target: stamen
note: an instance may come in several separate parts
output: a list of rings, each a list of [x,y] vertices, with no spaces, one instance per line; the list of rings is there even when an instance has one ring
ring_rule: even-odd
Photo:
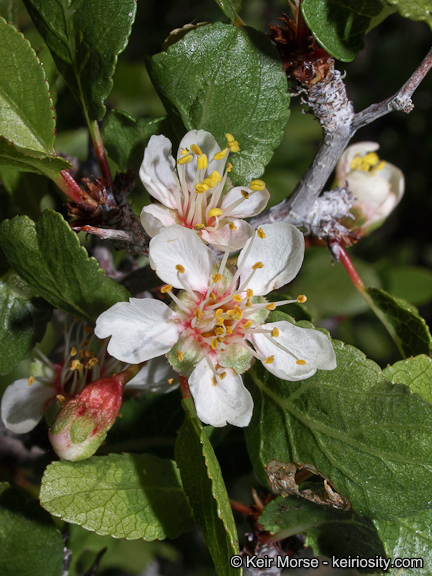
[[[233,222],[230,222],[229,226],[230,230],[234,230],[233,231],[237,230],[237,228],[234,224]]]
[[[195,224],[194,227],[195,230],[200,230],[206,227],[205,226],[204,224]]]
[[[231,172],[233,166],[232,165],[229,161],[227,164],[226,170],[228,173]]]
[[[176,270],[181,274],[183,274],[185,272],[185,268],[181,265],[179,264],[175,266]]]
[[[211,343],[211,347],[213,350],[217,350],[218,346],[218,341],[215,337],[214,339],[212,339]]]
[[[253,290],[251,289],[247,289],[246,293],[246,297],[249,299],[253,297]]]
[[[260,269],[264,267],[264,264],[261,262],[256,262],[252,267],[253,270]]]
[[[223,211],[219,208],[212,208],[208,213],[208,215],[211,219],[211,217],[215,217],[223,215]]]
[[[268,304],[264,307],[268,310],[275,310],[276,306],[276,303],[272,302]]]
[[[224,334],[225,334],[225,329],[220,326],[219,326],[214,329],[214,331],[215,335],[220,336]]]
[[[270,356],[266,358],[265,361],[266,364],[270,364],[274,362],[274,356]]]
[[[274,327],[272,331],[271,332],[271,336],[273,337],[277,337],[279,336],[279,332],[278,328]]]
[[[57,396],[56,394],[56,399],[63,405],[65,403],[66,399],[63,395],[59,394]]]
[[[77,350],[75,346],[73,346],[70,351],[70,356],[72,357],[76,356],[77,352]]]
[[[96,365],[100,362],[99,361],[98,358],[94,357],[93,357],[89,359],[86,364],[86,368],[91,369]]]
[[[35,380],[36,379],[32,376],[31,375],[28,379],[28,386],[32,386]]]
[[[172,385],[174,382],[174,378],[169,378],[167,381],[169,385]]]
[[[245,190],[241,190],[241,196],[242,194],[243,198],[248,199],[250,198],[250,194],[249,192]]]
[[[219,318],[223,313],[223,309],[221,308],[219,308],[215,311],[214,316],[215,318]]]
[[[173,287],[170,285],[169,284],[162,286],[162,288],[160,290],[161,293],[164,294],[169,292],[172,291]]]
[[[177,351],[176,356],[178,361],[181,362],[183,362],[184,358],[184,353],[182,351],[178,350]]]
[[[296,364],[301,365],[305,365],[306,363],[306,361],[302,359],[297,359],[296,362]]]
[[[227,142],[231,142],[235,141],[235,139],[233,135],[229,133],[227,133],[226,132],[225,137],[227,140]]]
[[[238,294],[234,294],[233,297],[232,297],[235,302],[240,303],[242,302],[242,299],[240,295]]]
[[[188,154],[177,160],[177,164],[182,165],[186,164],[192,161],[193,160],[193,156],[190,154]]]
[[[250,183],[249,188],[254,191],[263,191],[265,188],[265,182],[261,180],[257,179],[256,180],[252,180]]]
[[[261,227],[257,229],[257,236],[262,239],[265,239],[266,237],[266,236],[262,228]]]
[[[207,168],[208,164],[207,155],[203,154],[203,155],[198,157],[197,160],[197,164],[198,170],[204,170]]]
[[[228,151],[228,148],[226,148],[222,150],[214,155],[214,160],[221,160],[225,158]]]
[[[196,308],[194,312],[194,316],[199,320],[203,317],[203,311],[198,308]]]
[[[222,181],[222,178],[220,174],[217,170],[214,170],[210,175],[210,177],[214,182],[219,183]]]
[[[208,191],[209,190],[209,186],[206,184],[201,182],[195,185],[195,191],[199,194],[203,194],[203,193]]]
[[[299,303],[303,303],[306,302],[307,298],[306,295],[299,295],[297,298],[297,302]]]
[[[244,329],[246,329],[252,326],[253,324],[254,323],[250,320],[246,321],[244,325],[241,327]]]
[[[191,150],[195,155],[200,156],[203,154],[200,148],[197,144],[193,144],[190,146]]]
[[[226,372],[223,372],[219,374],[219,377],[222,381],[226,376]]]
[[[221,281],[223,277],[220,273],[217,273],[212,275],[212,279],[215,284]]]

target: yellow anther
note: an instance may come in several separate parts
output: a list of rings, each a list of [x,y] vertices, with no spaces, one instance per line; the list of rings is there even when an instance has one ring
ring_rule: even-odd
[[[241,317],[238,319],[241,319],[243,315],[242,316],[242,312],[239,306],[237,304],[235,307],[235,311],[238,316]]]
[[[227,335],[231,335],[232,333],[232,327],[230,326],[226,326],[226,333]]]
[[[197,160],[197,164],[198,170],[203,170],[207,168],[208,164],[207,155],[203,154],[203,155],[198,157]]]
[[[172,385],[174,382],[174,378],[169,378],[167,381],[169,385]]]
[[[57,397],[56,398],[59,402],[59,403],[63,405],[65,403],[66,399],[63,395],[59,394],[55,396]]]
[[[253,290],[251,289],[247,289],[246,293],[246,297],[248,298],[252,298],[253,296]]]
[[[231,172],[232,168],[232,164],[229,162],[228,161],[226,169],[228,173]]]
[[[216,301],[216,297],[214,293],[212,291],[209,295],[209,299],[214,301],[215,299]]]
[[[202,318],[203,314],[202,310],[201,310],[198,308],[196,308],[194,312],[194,316],[199,320]]]
[[[275,310],[276,306],[277,305],[273,302],[272,302],[267,305],[266,306],[265,308],[270,311]]]
[[[99,363],[99,362],[98,358],[94,357],[92,357],[87,361],[86,366],[88,369],[92,369],[93,367]]]
[[[203,183],[206,185],[210,188],[214,188],[216,186],[217,182],[210,177],[208,177],[203,180]]]
[[[256,262],[252,267],[253,270],[260,269],[264,267],[264,264],[261,262]]]
[[[200,182],[195,185],[195,191],[200,194],[201,194],[208,191],[209,190],[209,186],[201,182]]]
[[[194,224],[194,229],[196,230],[200,230],[206,227],[205,226],[204,224],[196,224],[195,226]]]
[[[211,343],[211,347],[214,351],[215,350],[218,348],[218,342],[217,338],[213,338],[215,339],[212,339]]]
[[[219,326],[223,326],[224,324],[224,319],[222,318],[218,318],[216,322],[216,325]]]
[[[177,351],[176,356],[178,361],[181,362],[183,362],[184,358],[184,353],[182,351],[178,350]]]
[[[252,326],[253,324],[254,323],[250,320],[249,320],[243,325],[243,329],[246,329]]]
[[[199,146],[195,144],[192,144],[190,147],[191,150],[195,155],[200,156],[203,154]]]
[[[240,149],[239,145],[237,141],[233,141],[228,143],[228,147],[232,153],[237,153]]]
[[[250,193],[249,192],[245,190],[241,190],[241,194],[245,199],[249,199],[250,195]]]
[[[193,160],[193,156],[190,154],[188,154],[177,160],[177,162],[179,165],[183,165],[188,163],[192,161]]]
[[[212,280],[215,282],[213,283],[217,283],[221,281],[223,277],[220,273],[217,273],[212,275]]]
[[[248,298],[246,303],[246,307],[252,307],[253,303],[252,305],[252,301],[251,298]]]
[[[89,350],[85,350],[80,352],[81,356],[82,357],[91,358],[95,356],[95,354],[94,352]]]
[[[83,368],[83,364],[77,359],[72,361],[70,366],[70,370],[74,371],[75,370],[82,370]]]
[[[307,298],[306,295],[299,295],[297,298],[297,302],[299,303],[303,303],[306,302]]]
[[[93,328],[89,326],[85,326],[84,328],[85,332],[89,333],[93,333]]]
[[[227,133],[226,132],[225,137],[227,140],[227,142],[231,142],[235,141],[235,139],[233,135],[229,133]]]
[[[173,288],[172,285],[167,284],[163,286],[162,286],[160,290],[161,293],[164,294],[169,292],[172,291]]]
[[[219,183],[222,181],[222,178],[219,172],[215,170],[211,173],[210,177],[214,182]]]
[[[227,310],[226,313],[228,316],[231,316],[235,314],[235,311],[231,309],[229,310]]]
[[[257,231],[257,236],[262,239],[265,239],[266,238],[266,234],[264,232],[262,228],[258,228]]]
[[[217,326],[214,330],[214,331],[217,336],[221,336],[221,335],[225,334],[225,331],[223,327]]]
[[[184,156],[190,153],[189,149],[187,148],[185,148],[181,150],[181,156]]]
[[[306,361],[302,359],[298,359],[297,361],[296,359],[296,364],[301,365],[305,365],[306,363]]]
[[[228,151],[228,148],[226,148],[222,150],[214,155],[214,160],[220,160],[225,158]]]
[[[261,180],[257,179],[256,180],[252,180],[250,183],[249,188],[254,191],[261,191],[265,189],[265,182]]]
[[[270,356],[265,359],[265,364],[270,364],[274,362],[274,356]]]
[[[237,228],[233,222],[230,222],[229,226],[230,230],[234,230],[233,231],[237,230]]]
[[[214,317],[219,318],[223,313],[223,309],[221,308],[219,308],[215,311],[214,316]]]
[[[220,216],[224,213],[223,212],[220,208],[214,208],[210,210],[208,214],[209,217],[215,217]]]
[[[177,271],[181,274],[185,273],[185,269],[181,264],[177,264],[179,265],[175,265],[177,266],[175,267]]]
[[[279,336],[279,332],[278,328],[274,327],[271,332],[271,336],[273,337],[277,337]]]
[[[77,352],[77,350],[75,346],[73,346],[70,351],[70,356],[72,357],[76,356]]]
[[[374,171],[378,171],[383,169],[386,164],[387,163],[383,160],[379,162],[377,166],[375,166]]]
[[[28,379],[28,385],[31,386],[32,386],[35,380],[36,379],[32,376],[31,375]]]
[[[238,303],[242,302],[242,299],[240,295],[236,294],[233,295],[233,300]]]
[[[219,374],[219,377],[222,381],[226,376],[226,372],[223,372]]]

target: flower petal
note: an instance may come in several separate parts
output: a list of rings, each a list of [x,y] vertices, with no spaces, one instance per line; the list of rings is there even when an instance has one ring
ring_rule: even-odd
[[[184,288],[178,277],[179,272],[176,266],[183,267],[185,272],[181,274],[181,279],[185,281],[191,289],[204,294],[207,290],[212,264],[212,256],[211,251],[199,238],[196,232],[178,225],[174,225],[163,229],[150,241],[149,250],[150,265],[159,277],[165,282],[176,288]]]
[[[182,327],[178,320],[179,316],[160,300],[131,298],[129,302],[119,302],[100,315],[96,322],[95,333],[98,338],[105,338],[112,336],[107,348],[108,352],[115,358],[122,361],[136,364],[167,353],[178,340]]]
[[[177,182],[173,172],[175,169],[175,161],[171,153],[172,149],[172,145],[169,139],[162,135],[157,136],[153,135],[150,139],[144,153],[144,157],[140,169],[139,173],[142,183],[151,195],[163,204],[169,208],[175,209],[177,207],[174,192],[177,187]]]
[[[352,160],[358,155],[363,156],[371,152],[376,152],[379,148],[379,144],[374,142],[364,141],[348,146],[341,156],[337,164],[335,179],[338,186],[344,187],[348,173],[352,171],[351,164]]]
[[[55,393],[53,387],[48,386],[36,381],[30,386],[27,378],[16,381],[7,387],[1,401],[1,416],[6,427],[13,432],[19,434],[28,432],[34,428],[43,416],[46,406],[50,399],[54,399]]]
[[[279,336],[268,338],[264,333],[252,334],[249,338],[257,352],[265,358],[274,357],[273,362],[269,363],[262,362],[264,367],[279,378],[290,381],[296,381],[306,379],[314,375],[317,369],[332,370],[336,367],[336,357],[331,342],[325,334],[316,330],[297,327],[287,321],[264,324],[265,328],[271,330],[276,327],[279,332]],[[303,360],[306,364],[297,364],[296,360]]]
[[[288,283],[295,277],[300,269],[304,255],[304,238],[301,232],[294,226],[285,222],[263,225],[260,229],[264,234],[257,234],[248,241],[240,253],[238,261],[242,269],[240,276],[240,286],[244,283],[252,272],[252,268],[258,261],[265,265],[255,270],[253,277],[248,283],[247,288],[252,289],[255,295],[263,295]],[[252,249],[248,250],[253,240]]]
[[[170,226],[177,223],[173,216],[173,212],[159,204],[150,204],[142,209],[140,217],[141,223],[148,236],[153,237],[164,227]]]
[[[247,187],[243,187],[239,186],[230,190],[223,199],[221,206],[225,217],[246,218],[254,216],[260,213],[266,206],[270,198],[270,194],[267,189],[260,191],[254,191]],[[231,209],[229,207],[239,200],[243,201]],[[242,193],[246,192],[249,197],[246,199]]]
[[[253,402],[250,392],[244,387],[241,376],[231,369],[217,369],[218,374],[225,372],[226,376],[222,379],[216,376],[204,357],[198,364],[189,378],[189,385],[196,406],[197,414],[201,421],[216,427],[221,427],[229,423],[243,428],[249,424],[253,410]]]
[[[145,364],[132,380],[127,383],[125,389],[145,390],[154,393],[167,393],[177,388],[179,384],[178,374],[172,369],[165,356],[161,356],[150,360]]]
[[[227,248],[229,241],[231,232],[229,223],[216,230],[209,231],[204,228],[201,232],[201,236],[204,241],[223,252]],[[237,230],[233,230],[230,248],[231,251],[235,251],[241,249],[247,241],[254,233],[254,229],[250,224],[243,220],[232,220]]]
[[[214,137],[211,133],[203,130],[191,130],[185,135],[180,143],[177,159],[181,158],[181,151],[186,148],[190,150],[192,144],[196,144],[208,158],[208,166],[206,172],[206,176],[212,173],[212,171],[216,170],[222,173],[227,158],[217,161],[213,161],[213,156],[221,150]],[[193,184],[197,168],[196,157],[194,160],[185,165],[186,173],[186,179],[189,184]]]

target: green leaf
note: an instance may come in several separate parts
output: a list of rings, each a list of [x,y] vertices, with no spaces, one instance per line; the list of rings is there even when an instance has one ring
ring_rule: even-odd
[[[79,462],[54,462],[47,467],[43,478],[40,496],[41,505],[53,515],[73,524],[78,524],[101,535],[110,535],[116,538],[153,540],[178,537],[182,532],[191,530],[194,524],[189,506],[182,487],[179,474],[173,461],[159,458],[151,455],[114,454],[107,456],[95,457]]]
[[[303,294],[307,295],[307,308],[314,318],[325,318],[329,316],[342,316],[358,314],[369,310],[368,305],[358,293],[345,270],[341,264],[333,264],[328,251],[321,248],[309,248],[306,253],[306,257],[300,272],[294,282],[290,284],[289,290],[292,295]],[[380,286],[380,280],[373,267],[360,259],[353,257],[352,261],[360,276],[367,285]]]
[[[81,247],[77,236],[59,213],[46,209],[37,224],[24,215],[3,222],[0,226],[0,242],[10,264],[22,278],[53,306],[85,320],[92,322],[105,310],[119,301],[125,301],[129,298],[127,290],[105,275],[104,271],[100,268],[95,258],[89,258],[85,248]]]
[[[199,27],[190,32],[166,51],[156,55],[147,62],[151,78],[173,120],[180,118],[187,130],[202,129],[212,132],[221,147],[226,147],[225,133],[232,133],[240,145],[240,152],[229,158],[233,165],[230,176],[235,183],[245,185],[262,174],[274,151],[282,140],[284,127],[288,119],[290,98],[287,89],[287,81],[277,52],[266,35],[246,27],[237,28],[227,24],[218,23]]]
[[[410,559],[411,562],[415,561],[417,566],[411,568],[395,569],[394,573],[399,576],[429,576],[432,562],[432,510],[427,510],[410,517],[396,520],[392,522],[383,520],[373,520],[374,524],[377,528],[378,534],[384,546],[387,556],[393,559]]]
[[[432,300],[432,271],[424,268],[413,266],[392,266],[385,274],[388,284],[387,291],[394,296],[406,300],[415,306],[419,306],[427,303]]]
[[[369,558],[386,555],[372,520],[361,517],[352,512],[347,512],[296,498],[288,498],[278,497],[267,505],[260,517],[259,522],[265,529],[273,534],[277,534],[279,539],[307,532],[308,545],[312,546],[315,555],[324,555],[337,558],[358,555],[364,558]]]
[[[41,509],[38,500],[30,500],[17,490],[7,487],[7,484],[0,484],[0,573],[4,576],[63,576],[63,540],[60,532],[55,526],[48,514]]]
[[[369,288],[367,291],[379,313],[382,314],[385,324],[390,328],[392,336],[403,356],[408,356],[422,354],[430,355],[431,351],[432,341],[429,329],[424,319],[420,317],[415,308],[403,300],[393,297],[382,289],[374,288]]]
[[[229,18],[232,23],[236,20],[237,14],[241,9],[242,5],[242,0],[216,0],[216,2],[219,6],[225,15]]]
[[[143,118],[136,120],[128,114],[120,110],[111,110],[108,115],[104,131],[104,144],[110,156],[118,165],[120,169],[125,172],[130,168],[139,168],[143,159],[145,145],[151,135],[160,133],[165,119],[164,117],[155,119]]]
[[[197,417],[191,399],[182,401],[185,411],[185,421],[179,433],[176,444],[176,461],[180,471],[183,484],[197,523],[200,528],[213,559],[217,574],[221,576],[232,576],[241,574],[241,570],[231,567],[229,558],[239,553],[236,529],[228,496],[220,468],[211,443],[202,425]]]
[[[331,482],[336,492],[349,500],[356,513],[374,518],[392,518],[410,515],[431,506],[429,494],[432,487],[432,431],[430,426],[432,406],[402,384],[393,384],[384,377],[379,367],[354,348],[333,340],[338,366],[334,371],[318,371],[312,378],[298,382],[285,382],[273,376],[260,366],[248,372],[246,379],[256,385],[251,387],[255,405],[252,421],[245,431],[248,448],[255,469],[261,481],[268,485],[265,466],[273,460],[312,468]],[[274,313],[271,321],[289,319],[283,313]],[[308,326],[307,322],[299,322],[299,326]]]
[[[386,0],[387,3],[396,7],[401,16],[417,21],[425,21],[432,29],[432,8],[430,0]]]
[[[383,373],[385,377],[394,383],[401,383],[407,386],[414,392],[418,394],[432,404],[432,360],[430,356],[420,355],[415,358],[411,358],[400,361],[384,369]]]
[[[136,0],[92,0],[91,2],[79,0],[23,0],[36,27],[46,42],[63,77],[76,98],[82,105],[85,113],[92,120],[101,120],[105,113],[104,101],[112,90],[112,79],[118,56],[126,47],[136,12]]]
[[[7,374],[21,361],[29,357],[36,343],[42,339],[51,316],[51,307],[30,288],[19,276],[13,274],[4,280],[0,280],[0,348],[2,352],[0,356],[0,374]]]
[[[54,149],[55,121],[52,102],[44,70],[29,42],[11,25],[6,23],[4,19],[0,17],[0,107],[1,111],[0,126],[0,167],[12,167],[20,170],[36,172],[52,175],[70,166],[69,162],[56,156]]]
[[[356,0],[304,0],[301,5],[301,9],[306,22],[317,42],[332,56],[339,60],[347,62],[352,61],[363,46],[363,38],[372,18],[376,17],[383,10],[383,2],[379,0],[364,0],[360,2]]]

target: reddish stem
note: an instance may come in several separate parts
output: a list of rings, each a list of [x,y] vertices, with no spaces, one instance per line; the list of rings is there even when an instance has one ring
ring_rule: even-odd
[[[82,204],[84,192],[78,184],[67,170],[62,170],[60,173],[62,179],[56,180],[57,184],[66,195],[78,205]]]
[[[357,272],[348,254],[342,245],[335,242],[331,244],[331,248],[334,255],[341,261],[347,272],[356,289],[361,293],[365,293],[366,289],[365,286]]]
[[[94,121],[89,124],[89,126],[92,140],[96,155],[101,169],[102,175],[110,188],[113,183],[111,174],[102,139],[97,122],[98,121]]]
[[[186,377],[179,375],[180,387],[181,393],[183,398],[186,399],[190,398],[191,394],[190,389],[188,384],[188,380]]]
[[[244,504],[236,501],[232,499],[230,499],[230,504],[232,509],[237,511],[241,513],[246,516],[252,516],[254,515],[254,511],[251,507],[247,506]]]

